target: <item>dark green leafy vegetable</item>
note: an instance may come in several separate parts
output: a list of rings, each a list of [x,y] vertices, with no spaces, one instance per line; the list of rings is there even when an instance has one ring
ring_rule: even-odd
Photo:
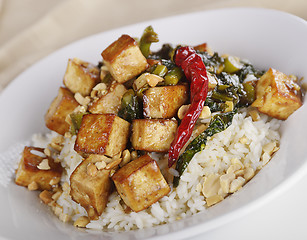
[[[239,77],[235,74],[230,74],[225,72],[221,72],[217,77],[218,79],[218,83],[214,90],[210,94],[205,103],[205,105],[210,107],[211,112],[222,111],[225,109],[225,101],[232,101],[234,105],[234,108],[238,108],[245,107],[249,106],[254,101],[255,97],[255,89],[252,83],[241,83]]]
[[[225,101],[233,101],[234,105],[234,110],[230,112],[218,114],[211,121],[209,127],[189,144],[183,153],[179,158],[176,165],[176,169],[179,173],[179,177],[174,177],[174,182],[173,180],[174,187],[178,186],[180,178],[184,171],[195,154],[205,148],[208,137],[225,130],[229,125],[230,127],[234,115],[239,108],[249,106],[255,100],[255,88],[251,82],[243,83],[244,80],[249,73],[259,78],[263,72],[256,70],[251,64],[244,64],[241,69],[237,70],[235,74],[231,74],[226,72],[222,72],[216,75],[218,82],[216,87],[210,92],[209,92],[204,105],[209,106],[211,112],[224,111],[226,106]],[[204,62],[208,64],[216,72],[217,68],[224,62],[216,55],[212,57],[206,53],[202,53]]]
[[[225,85],[232,86],[237,88],[239,86],[240,82],[238,76],[234,74],[229,74],[225,72],[221,72],[217,77],[219,81],[219,85]]]
[[[243,83],[243,82],[247,76],[248,75],[253,75],[257,78],[260,78],[264,73],[264,71],[261,71],[254,68],[254,66],[248,63],[245,63],[243,67],[237,72],[237,74],[239,78],[241,83]]]
[[[163,59],[161,60],[163,65],[165,65],[168,69],[169,70],[170,70],[176,67],[176,66],[171,60]]]
[[[209,127],[201,134],[189,144],[184,152],[179,158],[177,162],[176,168],[180,176],[174,178],[174,186],[177,186],[181,175],[186,168],[193,156],[204,148],[208,137],[224,130],[231,124],[234,113],[240,108],[249,106],[255,100],[255,89],[252,82],[243,82],[249,74],[258,78],[262,76],[264,72],[256,69],[249,63],[234,57],[222,57],[215,53],[212,55],[205,51],[195,51],[199,54],[206,67],[207,71],[214,75],[217,80],[217,85],[213,90],[209,92],[204,104],[210,108],[211,112],[222,112],[214,117],[211,121]],[[157,37],[150,26],[144,32],[141,40],[140,45],[144,44],[142,51],[145,57],[152,59],[159,60],[159,64],[152,66],[149,72],[164,77],[164,85],[175,85],[180,81],[186,81],[185,77],[182,71],[179,72],[173,60],[174,51],[179,48],[174,48],[169,44],[164,44],[159,51],[152,53],[149,51],[150,44],[155,41],[149,40],[145,41],[146,37],[152,34]],[[228,100],[233,102],[233,111],[225,113],[223,113],[229,106]],[[140,98],[146,88],[138,90],[137,94]],[[167,69],[167,73],[165,73],[164,69]]]
[[[240,61],[240,67],[236,68],[234,71],[226,72],[225,71],[219,72],[219,69],[223,66],[227,65],[227,61],[216,53],[212,56],[205,52],[199,52],[206,66],[208,71],[216,75],[218,79],[218,83],[215,89],[210,94],[206,100],[205,105],[210,107],[211,112],[223,111],[225,107],[225,101],[233,101],[235,108],[246,107],[250,105],[254,101],[255,97],[255,91],[254,87],[252,83],[244,83],[244,81],[248,75],[256,76],[254,77],[259,78],[265,73],[257,69],[252,65],[248,62]]]
[[[212,96],[212,92],[209,92],[204,105],[209,107],[212,113],[213,112],[222,111],[224,108],[224,103],[219,101],[217,101],[210,96]]]
[[[107,84],[105,85],[110,85],[112,81],[112,76],[110,72],[108,72],[104,77],[101,82]]]
[[[138,101],[138,98],[136,94],[133,90],[134,89],[129,89],[123,96],[121,102],[121,106],[118,115],[122,118],[129,122],[132,122],[133,119],[137,119],[141,118],[141,114],[140,105]]]
[[[139,46],[142,53],[147,59],[150,54],[150,47],[153,42],[157,42],[159,41],[158,36],[158,34],[153,30],[152,26],[148,26],[144,31],[142,36],[140,40],[140,44]]]
[[[247,106],[251,104],[255,101],[255,89],[252,83],[247,82],[242,84],[243,86],[244,93],[240,100],[240,105],[244,106],[245,105]]]
[[[174,50],[174,48],[169,44],[163,44],[162,48],[158,51],[150,54],[149,57],[151,59],[155,59],[159,60],[163,59],[167,60],[171,60]]]
[[[222,113],[214,116],[210,123],[208,128],[191,142],[187,147],[183,153],[179,158],[176,165],[176,170],[178,171],[179,175],[180,176],[174,177],[173,183],[174,187],[177,187],[179,183],[180,177],[183,173],[187,167],[194,155],[205,147],[207,140],[208,137],[212,136],[217,133],[223,131],[231,125],[233,117],[236,111],[230,111],[232,112]]]
[[[217,73],[220,66],[224,64],[224,59],[219,56],[218,53],[214,53],[212,57],[208,52],[201,52],[197,51],[197,53],[201,56],[204,63],[208,71],[212,73]]]
[[[213,92],[211,97],[216,100],[225,101],[232,101],[233,99],[233,97],[229,96],[228,97],[226,93],[221,93],[217,91],[216,91],[214,92]]]
[[[74,112],[76,113],[71,113],[70,116],[72,123],[70,130],[71,134],[76,135],[78,132],[80,128],[83,116],[87,113],[78,112]]]

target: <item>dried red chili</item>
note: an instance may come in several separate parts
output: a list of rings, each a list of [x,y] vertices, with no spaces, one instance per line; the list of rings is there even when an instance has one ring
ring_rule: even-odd
[[[169,152],[168,166],[171,167],[175,163],[179,156],[181,150],[185,144],[189,139],[191,135],[196,122],[199,117],[204,105],[207,96],[208,90],[208,80],[206,68],[201,58],[192,47],[181,47],[176,50],[174,57],[174,61],[176,65],[182,68],[187,78],[190,82],[190,97],[191,103],[189,108],[187,112],[181,122],[178,128],[174,139],[171,145]]]

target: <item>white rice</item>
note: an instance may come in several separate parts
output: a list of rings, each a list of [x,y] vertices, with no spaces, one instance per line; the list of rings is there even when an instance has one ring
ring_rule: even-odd
[[[125,231],[133,229],[140,229],[170,222],[186,217],[201,211],[206,211],[206,202],[199,185],[203,183],[203,177],[213,173],[223,174],[231,164],[231,159],[236,158],[240,160],[244,166],[253,168],[255,171],[261,169],[267,162],[262,160],[262,149],[264,145],[270,142],[280,140],[280,136],[278,131],[281,121],[274,119],[270,119],[263,115],[259,121],[253,122],[251,118],[246,116],[246,113],[241,113],[234,116],[232,124],[224,131],[215,135],[208,140],[205,150],[196,154],[191,161],[181,178],[178,188],[172,188],[171,192],[147,209],[137,213],[135,212],[125,213],[120,196],[118,195],[116,191],[111,194],[106,209],[98,220],[89,222],[86,227],[93,229],[99,229],[117,231]],[[59,157],[63,166],[66,171],[62,178],[62,184],[69,183],[69,176],[83,159],[73,150],[75,140],[75,136],[70,139],[67,138]],[[73,221],[83,215],[87,215],[85,210],[70,198],[69,191],[65,191],[56,202],[63,207],[63,213],[68,214]],[[160,167],[166,164],[161,160],[163,162],[158,162]],[[244,139],[243,144],[240,140]]]

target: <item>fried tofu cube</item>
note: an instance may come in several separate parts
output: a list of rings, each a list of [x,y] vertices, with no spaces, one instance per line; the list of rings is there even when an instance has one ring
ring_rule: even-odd
[[[112,179],[113,180],[117,190],[123,200],[133,211],[138,212],[143,210],[147,208],[151,205],[170,192],[170,188],[166,181],[161,173],[156,161],[147,155],[144,155],[140,157],[127,164],[123,167],[113,174]]]
[[[63,83],[71,92],[75,93],[79,93],[83,96],[88,96],[90,93],[93,87],[100,81],[99,70],[97,67],[90,63],[81,60],[77,58],[73,58],[75,59],[69,59],[68,63],[64,77]]]
[[[75,99],[72,93],[66,88],[60,87],[57,97],[53,100],[46,114],[45,115],[45,123],[47,127],[51,130],[63,135],[70,129],[70,126],[65,120],[68,114],[72,113],[77,106],[79,106],[78,102]]]
[[[78,132],[77,137],[74,148],[78,153],[89,154],[101,154],[106,155],[112,157],[123,151],[126,147],[127,142],[129,137],[129,131],[130,123],[113,114],[88,114],[83,116],[80,128]]]
[[[15,184],[27,187],[31,184],[35,184],[37,186],[37,190],[51,190],[53,186],[60,182],[61,176],[63,170],[60,163],[55,163],[53,159],[49,157],[44,154],[44,149],[42,148],[32,147],[26,146],[23,151],[22,156],[17,169],[16,172]]]
[[[127,90],[123,84],[116,83],[111,85],[111,86],[106,94],[102,96],[89,107],[89,112],[94,113],[105,114],[110,113],[117,114],[119,110],[121,104],[121,100],[123,96]]]
[[[109,176],[111,170],[101,169],[97,169],[95,163],[102,161],[98,156],[98,159],[95,155],[91,155],[80,163],[76,168],[70,177],[70,185],[71,189],[70,194],[73,200],[78,203],[83,207],[84,207],[88,214],[88,217],[92,220],[97,219],[101,215],[105,208],[108,201],[109,195],[112,189],[112,182]]]
[[[278,119],[283,120],[287,119],[290,115],[302,105],[301,95],[300,91],[300,87],[289,77],[283,73],[271,68],[258,80],[256,87],[256,99],[252,105],[252,106],[257,107],[259,111],[270,116]]]
[[[178,85],[174,86],[170,86],[156,87],[150,88],[144,92],[143,98],[144,116],[147,118],[171,118],[176,116],[178,109],[184,104],[185,104],[188,99],[188,87],[184,85]]]
[[[192,47],[196,50],[202,52],[208,52],[212,57],[214,53],[212,50],[208,45],[207,43],[203,43],[201,44],[200,44],[196,46]]]
[[[146,59],[143,55],[139,48],[137,43],[134,39],[127,35],[122,35],[119,39],[114,42],[103,51],[101,55],[102,55],[105,64],[108,68],[111,74],[116,81],[120,83],[123,83],[131,79],[139,74],[144,71],[147,67],[147,63]]]
[[[135,119],[132,123],[132,131],[131,142],[134,149],[138,150],[142,150],[152,152],[166,152],[168,151],[173,140],[177,129],[177,125],[178,125],[176,120],[164,119]]]

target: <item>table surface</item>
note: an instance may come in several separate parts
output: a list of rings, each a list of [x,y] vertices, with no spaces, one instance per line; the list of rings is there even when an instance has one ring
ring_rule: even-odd
[[[225,239],[227,238],[240,240],[267,239],[307,239],[307,229],[306,225],[307,203],[306,205],[307,193],[306,189],[307,183],[307,173],[302,179],[271,201],[264,204],[260,208],[218,228],[209,231],[199,236],[191,238],[192,240],[203,239]],[[0,0],[0,32],[0,59],[1,61],[1,51],[6,50],[1,48],[6,47],[11,40],[16,40],[16,36],[29,27],[46,15],[51,9],[60,4],[60,0],[47,1],[35,0],[23,0],[22,2],[17,0]],[[235,1],[230,0],[226,1],[220,0],[219,1],[209,0],[202,1],[198,0],[192,0],[190,6],[186,7],[183,0],[176,1],[172,0],[169,5],[165,1],[166,9],[156,14],[152,11],[148,11],[147,17],[145,13],[137,17],[133,15],[133,21],[142,21],[167,15],[165,11],[170,10],[171,4],[174,4],[171,14],[175,14],[192,11],[233,6],[247,6],[268,7],[283,10],[297,15],[303,18],[307,19],[307,1],[298,0],[284,1],[280,0],[264,1],[260,0],[250,1],[239,0]],[[7,75],[0,75],[0,84],[2,80],[6,84],[18,74],[18,71],[13,73],[9,72],[9,66],[2,66],[0,61],[0,74],[3,70]],[[19,72],[43,56],[39,55],[29,61],[30,58],[25,58],[19,70]],[[50,45],[49,51],[44,52],[45,55],[59,47],[56,43]],[[112,27],[118,27],[126,24],[123,20],[113,23]],[[16,17],[16,12],[21,14],[23,21]],[[76,40],[81,36],[75,35]],[[138,2],[133,0],[130,4]],[[100,32],[107,29],[99,29]],[[35,6],[35,11],[31,6]],[[111,3],[115,4],[115,0]]]

